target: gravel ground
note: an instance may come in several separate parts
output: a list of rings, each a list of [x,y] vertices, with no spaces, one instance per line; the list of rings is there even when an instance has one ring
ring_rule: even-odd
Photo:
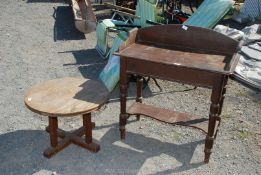
[[[126,140],[122,141],[119,138],[118,124],[119,108],[119,87],[114,90],[108,103],[93,115],[97,126],[93,132],[94,138],[100,142],[102,148],[98,153],[94,154],[76,146],[72,145],[50,159],[43,158],[42,152],[49,144],[49,136],[44,130],[47,124],[47,118],[31,112],[24,106],[23,99],[24,92],[31,86],[44,80],[68,76],[82,76],[88,78],[97,78],[98,74],[105,65],[106,60],[101,59],[94,48],[96,41],[95,33],[84,35],[74,30],[71,10],[67,4],[60,2],[54,3],[47,0],[9,0],[0,2],[0,112],[0,174],[36,174],[40,175],[57,174],[64,174],[68,175],[75,174],[261,174],[261,150],[260,124],[261,108],[261,94],[245,87],[230,79],[222,116],[222,123],[209,164],[203,164],[203,158],[204,140],[205,136],[202,132],[195,129],[165,124],[145,118],[140,121],[131,120],[127,127]],[[193,87],[165,81],[159,81],[164,91],[159,90],[152,81],[143,93],[146,103],[152,104],[201,116],[207,117],[209,106],[209,100],[210,90],[202,88],[193,89]],[[80,117],[60,119],[60,127],[69,130],[79,127],[81,123]],[[130,98],[135,96],[134,84],[130,84]],[[130,99],[129,104],[134,100]]]

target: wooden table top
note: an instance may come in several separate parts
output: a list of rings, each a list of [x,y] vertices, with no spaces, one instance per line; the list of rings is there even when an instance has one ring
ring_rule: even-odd
[[[51,116],[72,116],[87,113],[97,109],[98,108],[107,101],[109,93],[106,88],[101,82],[93,80],[81,78],[76,78],[68,77],[64,78],[46,81],[38,84],[29,89],[26,94],[24,98],[25,105],[31,110],[42,115]]]
[[[128,39],[120,46],[119,51],[114,54],[128,59],[136,59],[148,62],[153,62],[181,67],[185,67],[190,69],[194,69],[221,74],[232,74],[239,58],[236,52],[239,47],[239,42],[215,31],[192,26],[174,25],[156,25],[156,26],[140,29],[134,29],[130,31]]]
[[[150,45],[138,43],[134,43],[128,47],[116,54],[116,55],[142,60],[160,63],[163,64],[186,67],[196,69],[204,70],[212,72],[225,73],[230,70],[226,68],[230,62],[228,55],[215,53],[209,54],[198,51],[188,50],[187,51],[170,48],[163,48],[156,45]]]

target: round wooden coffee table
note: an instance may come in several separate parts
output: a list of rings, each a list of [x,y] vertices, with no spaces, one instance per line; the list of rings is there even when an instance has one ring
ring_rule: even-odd
[[[44,156],[49,158],[66,147],[70,144],[73,143],[80,146],[93,152],[99,152],[100,146],[92,140],[92,128],[95,127],[95,123],[91,122],[91,112],[92,112],[98,109],[107,101],[109,93],[104,85],[99,81],[81,78],[76,78],[68,77],[66,78],[56,79],[43,82],[36,85],[29,89],[25,95],[24,100],[26,106],[32,111],[45,116],[49,116],[49,126],[45,128],[50,135],[50,139],[51,147],[47,148],[44,152]],[[63,130],[58,128],[58,122],[57,117],[75,116],[78,115],[83,115],[83,126],[80,128],[72,132],[67,132]],[[59,136],[61,139],[58,143],[58,138]],[[81,138],[85,134],[85,139]]]

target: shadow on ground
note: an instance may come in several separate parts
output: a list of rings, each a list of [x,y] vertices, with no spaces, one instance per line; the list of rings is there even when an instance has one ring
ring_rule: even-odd
[[[230,27],[230,28],[234,28],[238,30],[241,30],[246,27],[246,24],[241,24],[237,22],[233,21],[235,20],[229,19],[224,19],[222,20],[218,23],[218,24]]]
[[[98,53],[96,49],[88,49],[84,50],[70,51],[62,52],[58,52],[62,54],[65,53],[72,53],[75,59],[75,63],[69,63],[62,65],[66,67],[71,66],[77,66],[80,72],[83,77],[89,79],[98,80],[100,72],[102,71],[108,60],[106,59],[102,59],[100,55]],[[116,86],[112,93],[111,91],[110,98],[110,102],[118,102],[119,100],[119,88],[120,87]],[[131,83],[131,86],[129,92],[129,96],[131,96],[131,98],[135,98],[136,92],[134,83]],[[143,92],[144,98],[152,96],[152,93],[149,88],[145,88],[147,89]]]
[[[31,174],[43,171],[44,170],[51,171],[55,171],[59,174],[74,174],[77,172],[85,172],[85,174],[121,174],[125,173],[130,174],[137,174],[140,170],[147,159],[164,154],[172,156],[182,165],[176,168],[167,170],[163,172],[159,172],[156,174],[162,174],[186,171],[186,170],[195,168],[201,166],[203,163],[190,164],[191,159],[195,150],[198,145],[203,143],[202,140],[184,144],[177,145],[172,143],[164,142],[138,134],[127,132],[126,139],[124,142],[120,141],[117,126],[116,124],[110,124],[110,125],[98,127],[94,130],[99,130],[105,127],[109,129],[103,136],[100,141],[101,149],[98,153],[91,153],[82,148],[72,145],[71,145],[50,159],[44,158],[42,155],[43,150],[48,147],[49,141],[49,137],[44,131],[36,130],[20,130],[6,134],[0,135],[0,139],[1,143],[6,143],[0,145],[0,150],[1,154],[0,161],[1,161],[0,168],[1,174]]]
[[[100,55],[98,53],[96,49],[89,49],[85,50],[70,51],[62,52],[59,53],[72,53],[75,59],[75,63],[64,64],[63,66],[77,66],[80,72],[84,78],[98,80],[100,72],[102,71],[108,60],[106,59],[102,59]],[[119,88],[117,85],[110,96],[110,102],[120,101],[119,100]],[[130,83],[131,85],[129,89],[129,93],[128,93],[131,98],[135,98],[136,92],[135,83]],[[147,87],[143,92],[143,98],[150,97],[153,95],[150,89],[150,88]]]
[[[102,59],[96,50],[97,49],[88,49],[84,50],[71,51],[61,52],[58,53],[72,53],[75,59],[75,63],[70,63],[64,64],[62,65],[66,67],[71,66],[77,66],[80,72],[84,78],[93,79],[98,79],[100,73],[107,62],[107,60]]]
[[[55,42],[61,40],[81,40],[86,39],[85,35],[81,32],[76,29],[74,23],[74,19],[71,7],[69,6],[60,6],[54,9],[54,11],[53,18],[55,19],[54,30],[53,28],[54,36],[54,40]]]
[[[72,53],[75,59],[75,63],[67,63],[62,66],[66,66],[64,67],[73,66],[77,66],[80,72],[84,78],[90,79],[94,79],[98,80],[100,72],[102,71],[104,67],[107,63],[107,59],[102,59],[101,57],[96,50],[97,49],[88,49],[84,50],[78,50],[74,51],[58,52],[61,53]],[[184,92],[194,90],[194,88],[193,87],[189,88],[184,88],[184,89],[166,92],[160,91],[160,89],[159,88],[156,92],[152,92],[148,85],[142,92],[143,98],[146,98],[155,96],[163,94],[170,94],[180,92]],[[128,99],[135,99],[136,97],[136,83],[134,82],[130,82],[128,92]],[[110,98],[109,102],[118,102],[119,100],[119,85],[117,85],[114,90],[110,93]],[[152,81],[151,79],[151,83],[156,83]]]

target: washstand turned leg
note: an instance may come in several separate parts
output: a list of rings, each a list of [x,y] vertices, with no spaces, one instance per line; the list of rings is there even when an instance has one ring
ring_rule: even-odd
[[[218,116],[217,121],[219,122],[214,136],[214,139],[216,139],[217,134],[219,130],[219,127],[221,122],[221,118],[220,116],[222,112],[223,104],[224,100],[227,87],[228,77],[229,76],[225,76],[223,80],[223,84],[222,89],[221,98],[219,104],[219,109],[218,114],[219,118]]]
[[[119,125],[120,135],[121,139],[125,139],[125,134],[126,130],[125,126],[127,122],[128,114],[126,112],[126,103],[127,97],[128,79],[126,71],[125,73],[126,69],[126,62],[124,58],[121,59],[120,72],[120,110]]]
[[[137,93],[136,98],[136,102],[142,103],[142,96],[143,82],[143,77],[141,76],[137,76],[136,91]],[[140,120],[140,115],[136,115],[137,120]]]
[[[225,77],[223,77],[219,79],[219,82],[217,79],[212,91],[211,98],[211,102],[209,118],[208,131],[205,142],[205,148],[204,153],[205,151],[205,157],[204,162],[207,163],[209,162],[210,157],[214,142],[217,133],[216,122],[221,120],[219,116],[221,113],[224,97],[224,95],[226,90],[224,87],[226,86],[227,78]]]
[[[121,103],[121,107],[120,122],[119,121],[120,127],[120,135],[121,139],[125,139],[125,134],[126,130],[125,126],[127,122],[128,114],[126,112],[126,105],[127,89],[127,85],[121,85],[120,89],[121,93],[120,98],[121,98],[120,103]]]

